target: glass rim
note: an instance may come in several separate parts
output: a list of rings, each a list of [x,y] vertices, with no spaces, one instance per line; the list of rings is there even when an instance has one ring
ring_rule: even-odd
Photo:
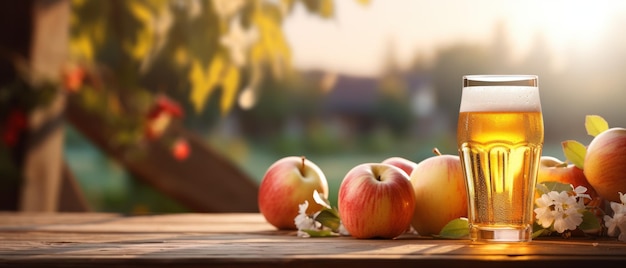
[[[525,86],[538,87],[538,75],[525,75],[519,74],[507,75],[503,74],[493,75],[483,75],[467,75],[463,76],[463,87],[482,86]]]

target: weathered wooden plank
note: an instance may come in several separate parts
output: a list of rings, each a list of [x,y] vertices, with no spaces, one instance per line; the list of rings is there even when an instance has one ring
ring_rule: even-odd
[[[69,224],[76,224],[112,218],[120,218],[121,214],[111,213],[47,213],[25,212],[16,213],[14,212],[0,212],[0,227],[16,227],[28,225],[40,225]]]
[[[542,239],[520,244],[474,244],[466,240],[439,240],[406,234],[395,240],[362,240],[349,237],[317,238],[300,238],[290,231],[278,231],[266,222],[260,214],[250,213],[218,214],[177,214],[127,217],[113,214],[22,214],[0,213],[0,266],[22,265],[56,267],[85,266],[153,267],[174,265],[180,267],[220,266],[259,267],[294,266],[311,267],[315,266],[336,267],[351,265],[381,265],[385,267],[420,266],[480,265],[486,267],[548,265],[552,267],[567,267],[573,264],[609,267],[622,267],[626,259],[626,244],[612,239]],[[29,221],[37,223],[28,225]]]
[[[543,241],[529,245],[518,245],[507,248],[491,248],[486,245],[472,245],[467,241],[417,240],[412,239],[364,241],[347,238],[327,238],[311,240],[301,239],[269,239],[265,237],[252,237],[240,235],[220,236],[196,234],[178,235],[155,235],[131,237],[126,236],[108,237],[91,237],[96,239],[109,241],[74,241],[61,237],[54,239],[38,242],[29,241],[9,243],[10,247],[3,242],[0,248],[0,255],[22,256],[41,255],[91,256],[144,255],[156,252],[166,252],[170,258],[192,257],[207,258],[231,258],[264,256],[272,258],[296,256],[309,256],[313,258],[320,256],[348,257],[353,256],[402,257],[423,255],[434,256],[483,256],[531,257],[535,256],[590,257],[614,257],[625,258],[624,253],[625,248],[618,244],[602,243],[597,246],[561,245],[552,241]]]
[[[554,256],[573,257],[577,256],[592,257],[617,257],[625,259],[626,245],[612,241],[604,241],[583,243],[552,241],[537,241],[525,245],[510,244],[488,245],[484,244],[478,245],[472,244],[468,241],[459,240],[455,241],[411,238],[396,240],[359,240],[347,237],[335,238],[306,239],[293,236],[270,236],[263,234],[164,234],[116,235],[93,235],[84,240],[79,237],[71,237],[58,233],[56,235],[39,237],[35,234],[21,237],[37,238],[33,240],[19,240],[9,235],[3,235],[3,241],[0,245],[0,256],[12,255],[12,257],[38,255],[92,256],[141,255],[151,254],[155,252],[166,252],[171,258],[194,257],[230,258],[264,256],[275,258],[289,256],[324,256],[347,257],[353,256],[403,257],[423,255],[462,256],[498,256],[517,257]]]
[[[268,224],[260,214],[252,213],[204,214],[180,214],[150,215],[127,217],[115,214],[95,213],[85,214],[84,218],[81,213],[38,214],[21,213],[11,217],[3,217],[3,215],[13,215],[9,213],[0,213],[0,231],[44,231],[67,232],[110,232],[135,233],[158,232],[239,232],[262,231],[272,231],[276,229]]]
[[[44,260],[49,264],[77,263],[98,260],[125,263],[128,259],[141,260],[146,264],[161,265],[192,260],[196,263],[213,264],[262,264],[272,263],[277,261],[288,262],[323,260],[331,264],[349,260],[355,264],[382,261],[404,260],[406,264],[424,261],[438,261],[450,264],[475,261],[481,261],[487,264],[508,263],[515,264],[522,261],[571,262],[583,262],[591,259],[596,260],[597,264],[614,264],[625,259],[623,249],[619,252],[603,250],[601,252],[589,251],[584,248],[564,254],[557,254],[549,249],[555,249],[558,243],[538,243],[506,250],[489,248],[484,245],[471,246],[466,242],[454,242],[438,240],[381,240],[367,241],[344,238],[332,238],[308,240],[268,241],[250,239],[240,240],[215,240],[202,236],[203,240],[194,243],[173,241],[166,238],[127,241],[123,243],[88,243],[48,242],[37,245],[28,244],[24,249],[16,248],[8,255],[0,249],[0,259],[14,263],[37,263]],[[284,243],[298,241],[297,245]]]

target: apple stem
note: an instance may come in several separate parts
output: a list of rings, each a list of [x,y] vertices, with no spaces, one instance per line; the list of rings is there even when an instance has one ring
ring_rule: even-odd
[[[301,174],[304,174],[305,168],[305,158],[306,160],[305,156],[301,156],[301,165],[299,169]]]
[[[432,151],[435,155],[440,156],[441,154],[442,153],[438,150],[439,149],[435,147]]]

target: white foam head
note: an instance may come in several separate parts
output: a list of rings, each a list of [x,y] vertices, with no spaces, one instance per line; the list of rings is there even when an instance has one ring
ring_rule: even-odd
[[[460,108],[460,112],[493,111],[518,111],[522,112],[541,111],[541,107],[538,87],[526,86],[472,86],[463,88]]]

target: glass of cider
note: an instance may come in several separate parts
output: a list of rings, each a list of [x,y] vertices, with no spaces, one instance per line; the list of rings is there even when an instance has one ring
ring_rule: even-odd
[[[463,77],[462,95],[457,130],[457,145],[465,176],[468,196],[468,216],[471,240],[477,242],[527,242],[532,240],[533,202],[536,180],[544,138],[544,129],[538,84],[538,77],[534,75],[468,75]]]

